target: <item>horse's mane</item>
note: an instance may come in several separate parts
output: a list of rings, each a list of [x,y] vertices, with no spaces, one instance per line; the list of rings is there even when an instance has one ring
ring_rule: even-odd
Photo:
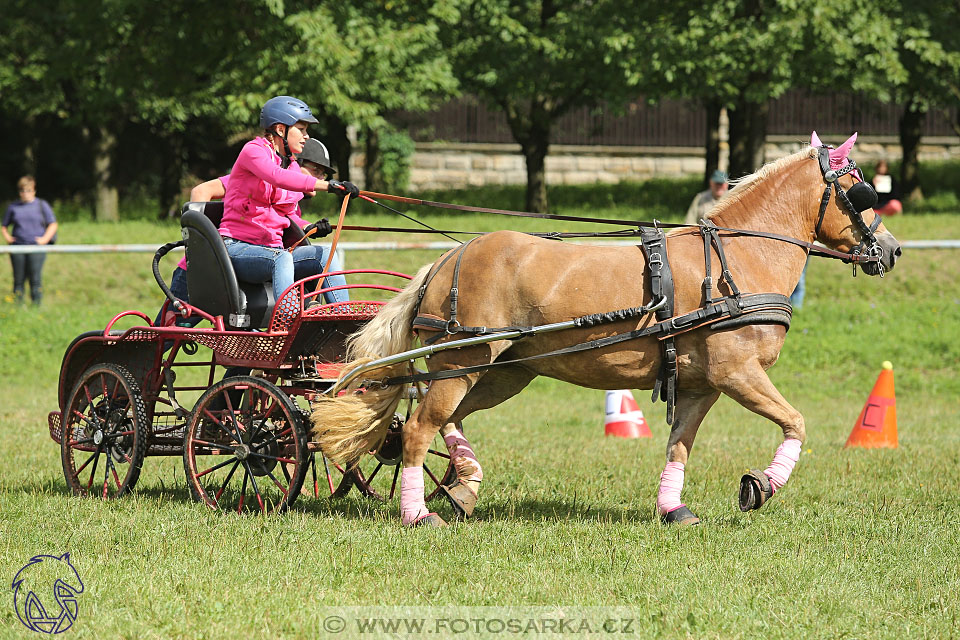
[[[720,198],[714,207],[705,217],[711,219],[720,214],[727,208],[744,199],[761,184],[765,178],[784,167],[808,158],[816,157],[818,152],[815,147],[806,147],[800,151],[768,163],[755,172],[737,179],[731,180],[731,188],[724,196]]]

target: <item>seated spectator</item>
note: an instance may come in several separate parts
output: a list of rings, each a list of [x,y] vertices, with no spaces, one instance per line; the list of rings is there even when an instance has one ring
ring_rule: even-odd
[[[889,170],[887,160],[879,160],[875,167],[875,174],[872,180],[872,183],[878,197],[877,204],[873,207],[877,213],[885,216],[894,215],[902,212],[902,206],[900,190],[898,183],[888,172]]]

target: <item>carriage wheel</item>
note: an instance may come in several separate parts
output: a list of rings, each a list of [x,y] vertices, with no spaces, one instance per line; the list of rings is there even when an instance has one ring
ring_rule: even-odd
[[[345,476],[337,493],[343,495],[354,485],[365,496],[384,501],[390,500],[398,493],[400,486],[400,473],[402,466],[402,426],[414,411],[418,399],[414,398],[408,402],[404,414],[395,414],[384,442],[377,452],[364,456],[350,474]],[[426,502],[440,495],[440,485],[450,485],[457,477],[455,467],[451,460],[442,437],[438,433],[429,447],[424,464]],[[462,423],[456,426],[462,431]]]
[[[61,456],[66,484],[75,495],[96,496],[104,499],[119,497],[130,492],[138,480],[145,455],[150,434],[145,405],[139,386],[129,371],[121,365],[105,363],[90,367],[83,375],[71,394],[63,421],[63,435],[61,439]]]
[[[269,513],[286,509],[296,500],[303,482],[308,459],[307,441],[298,410],[292,400],[271,382],[250,376],[237,376],[222,380],[211,387],[197,401],[186,430],[183,455],[186,477],[193,497],[214,509],[239,512],[252,511]]]

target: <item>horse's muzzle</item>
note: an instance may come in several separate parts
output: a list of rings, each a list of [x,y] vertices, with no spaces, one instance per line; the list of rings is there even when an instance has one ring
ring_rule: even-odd
[[[885,231],[876,234],[877,242],[881,250],[880,264],[882,264],[884,272],[892,270],[896,262],[902,254],[901,245],[889,231]],[[877,263],[867,263],[862,266],[863,271],[869,275],[878,275],[881,271]]]

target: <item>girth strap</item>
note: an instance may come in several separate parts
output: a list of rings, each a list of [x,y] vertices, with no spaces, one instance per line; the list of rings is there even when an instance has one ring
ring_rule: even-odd
[[[642,246],[647,260],[652,299],[664,298],[666,302],[656,312],[656,320],[663,321],[673,316],[674,302],[674,286],[667,253],[665,236],[659,227],[640,229]],[[651,400],[656,401],[658,397],[667,403],[666,420],[668,424],[672,424],[676,400],[676,390],[678,369],[676,345],[671,335],[661,340],[661,366],[652,393]]]

